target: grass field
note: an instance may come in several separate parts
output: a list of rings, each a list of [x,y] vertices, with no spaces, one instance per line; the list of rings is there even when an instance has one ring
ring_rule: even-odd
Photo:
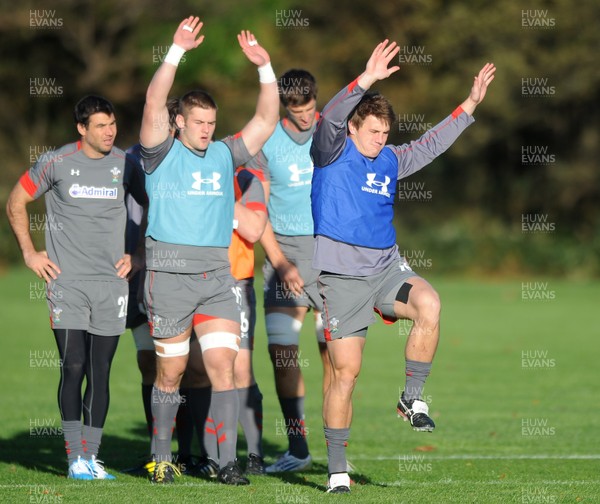
[[[58,376],[57,353],[48,322],[42,286],[27,270],[15,270],[0,276],[0,318],[2,322],[0,420],[0,502],[92,502],[109,503],[200,502],[315,503],[329,500],[366,503],[555,503],[600,502],[600,374],[597,367],[600,345],[600,284],[531,279],[487,283],[471,280],[431,279],[443,300],[442,339],[425,394],[438,427],[433,434],[417,433],[396,417],[395,408],[404,368],[403,348],[408,325],[384,326],[380,321],[370,329],[362,372],[354,397],[354,419],[347,457],[357,467],[350,496],[325,495],[326,453],[320,416],[320,363],[308,324],[302,334],[301,357],[307,384],[306,412],[309,444],[315,463],[311,472],[275,477],[252,477],[250,487],[233,488],[188,477],[180,478],[174,485],[154,486],[142,479],[120,475],[116,481],[75,482],[65,479],[66,467],[56,396]],[[111,404],[100,455],[112,473],[135,464],[147,450],[134,345],[129,331],[121,339],[111,375]],[[271,461],[287,444],[278,433],[279,408],[274,391],[271,367],[267,359],[263,322],[259,316],[255,357],[256,374],[264,396],[264,438],[267,461]],[[244,441],[240,439],[240,460],[245,460]]]

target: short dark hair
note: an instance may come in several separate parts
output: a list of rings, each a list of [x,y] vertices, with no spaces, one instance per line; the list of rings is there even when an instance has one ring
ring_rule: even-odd
[[[199,107],[205,109],[212,109],[217,110],[218,108],[216,103],[210,94],[202,90],[193,90],[182,96],[179,101],[179,109],[178,113],[186,117],[190,110],[195,107]]]
[[[179,113],[179,98],[174,97],[168,99],[166,104],[168,112],[169,118],[169,128],[172,130],[177,130],[176,118]]]
[[[317,98],[318,89],[315,77],[308,71],[301,69],[290,69],[281,76],[278,80],[278,86],[281,104],[285,107],[292,106],[301,106],[306,104],[312,100]]]
[[[87,127],[91,116],[96,113],[104,113],[110,116],[115,114],[114,108],[111,102],[101,96],[89,95],[83,98],[75,105],[74,112],[74,119],[76,124],[81,124]]]
[[[385,121],[391,127],[395,121],[395,113],[391,104],[387,98],[377,92],[371,92],[365,94],[350,115],[349,121],[358,128],[362,125],[367,116],[371,115],[382,121]]]

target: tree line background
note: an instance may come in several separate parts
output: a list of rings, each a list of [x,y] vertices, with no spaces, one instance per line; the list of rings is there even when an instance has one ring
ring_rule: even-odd
[[[119,131],[116,144],[124,149],[137,142],[146,87],[172,41],[172,33],[185,15],[198,15],[204,23],[205,42],[180,64],[172,94],[176,95],[198,86],[211,92],[219,105],[217,137],[238,131],[253,114],[258,88],[257,70],[242,55],[235,36],[242,29],[251,29],[270,54],[277,75],[292,67],[306,68],[316,76],[319,86],[318,106],[323,107],[332,95],[362,72],[373,47],[385,37],[398,42],[400,71],[374,87],[390,99],[399,118],[390,135],[390,143],[405,143],[420,136],[427,125],[435,125],[467,97],[473,77],[486,61],[494,62],[498,71],[485,100],[475,112],[476,122],[444,156],[422,171],[402,181],[403,198],[397,198],[397,226],[399,248],[417,260],[417,270],[490,276],[543,274],[573,277],[600,276],[600,214],[599,129],[600,71],[598,61],[600,4],[594,1],[540,0],[471,1],[425,0],[378,2],[355,0],[351,2],[269,0],[196,2],[175,0],[27,1],[15,4],[2,0],[0,22],[0,157],[3,171],[0,183],[0,261],[3,269],[22,261],[5,216],[5,204],[10,189],[41,152],[78,139],[71,115],[74,104],[86,93],[101,93],[116,105]],[[37,201],[30,207],[32,214],[43,215],[43,201]],[[43,233],[31,230],[36,243],[43,248]]]

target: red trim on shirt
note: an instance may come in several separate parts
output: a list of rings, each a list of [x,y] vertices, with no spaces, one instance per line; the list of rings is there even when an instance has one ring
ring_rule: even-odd
[[[459,105],[451,114],[454,119],[456,118],[464,112],[464,111],[460,105]]]
[[[264,182],[265,180],[264,172],[260,169],[256,169],[247,167],[243,168],[248,171],[258,178],[260,180],[258,181]]]
[[[244,206],[247,208],[254,211],[261,211],[266,212],[267,210],[265,205],[261,202],[249,202]]]
[[[19,181],[21,185],[32,198],[36,192],[38,188],[35,184],[31,179],[28,172],[25,172],[21,177]]]
[[[242,136],[242,132],[240,131],[233,135],[233,139],[236,139],[241,137]]]
[[[352,91],[358,84],[358,77],[348,85],[348,91]]]

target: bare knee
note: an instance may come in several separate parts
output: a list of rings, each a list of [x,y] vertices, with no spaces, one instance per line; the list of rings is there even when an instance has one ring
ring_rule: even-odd
[[[441,301],[437,292],[433,289],[428,289],[418,293],[412,301],[417,313],[417,320],[437,324],[439,321],[441,310]]]

